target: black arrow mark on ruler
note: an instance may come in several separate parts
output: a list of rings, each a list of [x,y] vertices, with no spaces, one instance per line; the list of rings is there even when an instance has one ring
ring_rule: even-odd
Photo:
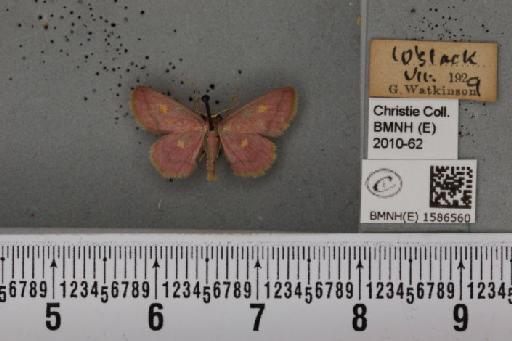
[[[55,259],[53,259],[50,266],[52,269],[52,299],[55,299],[55,271],[57,267],[57,265]]]
[[[362,277],[362,273],[363,265],[361,261],[361,259],[359,259],[359,261],[356,267],[358,270],[358,292],[359,290],[358,296],[359,300],[361,300],[362,294],[362,282],[361,284]]]
[[[259,272],[261,268],[261,263],[260,265],[259,259],[258,259],[255,264],[256,274],[256,299],[259,300]]]
[[[463,271],[465,268],[462,261],[462,256],[460,260],[460,261],[457,267],[457,268],[459,271],[459,300],[462,300],[462,287]]]
[[[413,261],[411,256],[409,259],[409,285],[412,285],[412,265]]]
[[[155,300],[157,299],[158,295],[158,281],[157,283],[158,277],[158,269],[160,266],[156,258],[155,259],[155,260],[152,266],[152,267],[154,270],[154,296]]]
[[[511,254],[510,263],[510,282],[512,286],[512,256]]]
[[[311,280],[311,258],[308,258],[307,260],[308,268],[307,266],[308,285],[310,284]]]
[[[106,279],[107,275],[106,274],[107,270],[106,269],[107,257],[104,257],[103,260],[103,270],[104,284],[106,284]]]
[[[1,261],[1,281],[3,284],[4,280],[4,267],[5,257],[2,256],[0,259]],[[512,263],[512,258],[511,261]],[[511,277],[512,279],[512,274]]]

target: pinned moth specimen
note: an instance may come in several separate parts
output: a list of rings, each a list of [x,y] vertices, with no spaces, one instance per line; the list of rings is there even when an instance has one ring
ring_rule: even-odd
[[[150,158],[153,165],[163,177],[172,179],[188,177],[196,167],[198,158],[204,151],[206,155],[207,181],[215,181],[215,163],[221,148],[235,174],[244,177],[258,177],[264,175],[276,159],[275,146],[267,137],[277,137],[284,133],[295,115],[297,107],[297,98],[296,91],[290,87],[275,89],[224,117],[212,114],[208,96],[201,97],[206,109],[206,116],[201,116],[174,100],[150,88],[141,86],[132,91],[131,106],[136,120],[145,129],[153,134],[162,135],[151,147]]]

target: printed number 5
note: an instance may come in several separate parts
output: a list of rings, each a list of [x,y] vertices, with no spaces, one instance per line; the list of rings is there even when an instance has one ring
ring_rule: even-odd
[[[60,303],[47,303],[46,308],[46,327],[51,331],[55,331],[59,329],[61,325],[61,316],[59,312],[55,310],[54,309],[54,308],[58,308],[60,307]]]

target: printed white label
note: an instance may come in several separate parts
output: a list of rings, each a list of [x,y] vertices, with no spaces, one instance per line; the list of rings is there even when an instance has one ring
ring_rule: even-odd
[[[475,223],[476,160],[362,160],[361,206],[361,223]]]
[[[369,98],[369,124],[368,159],[458,159],[458,119],[459,109],[458,100],[448,99]]]

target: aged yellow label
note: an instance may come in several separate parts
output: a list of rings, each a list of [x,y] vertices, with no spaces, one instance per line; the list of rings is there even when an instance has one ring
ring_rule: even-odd
[[[481,101],[496,101],[497,95],[497,61],[498,49],[496,43],[474,43],[398,40],[373,40],[371,44],[369,74],[369,97],[417,97],[440,98],[454,98]]]

